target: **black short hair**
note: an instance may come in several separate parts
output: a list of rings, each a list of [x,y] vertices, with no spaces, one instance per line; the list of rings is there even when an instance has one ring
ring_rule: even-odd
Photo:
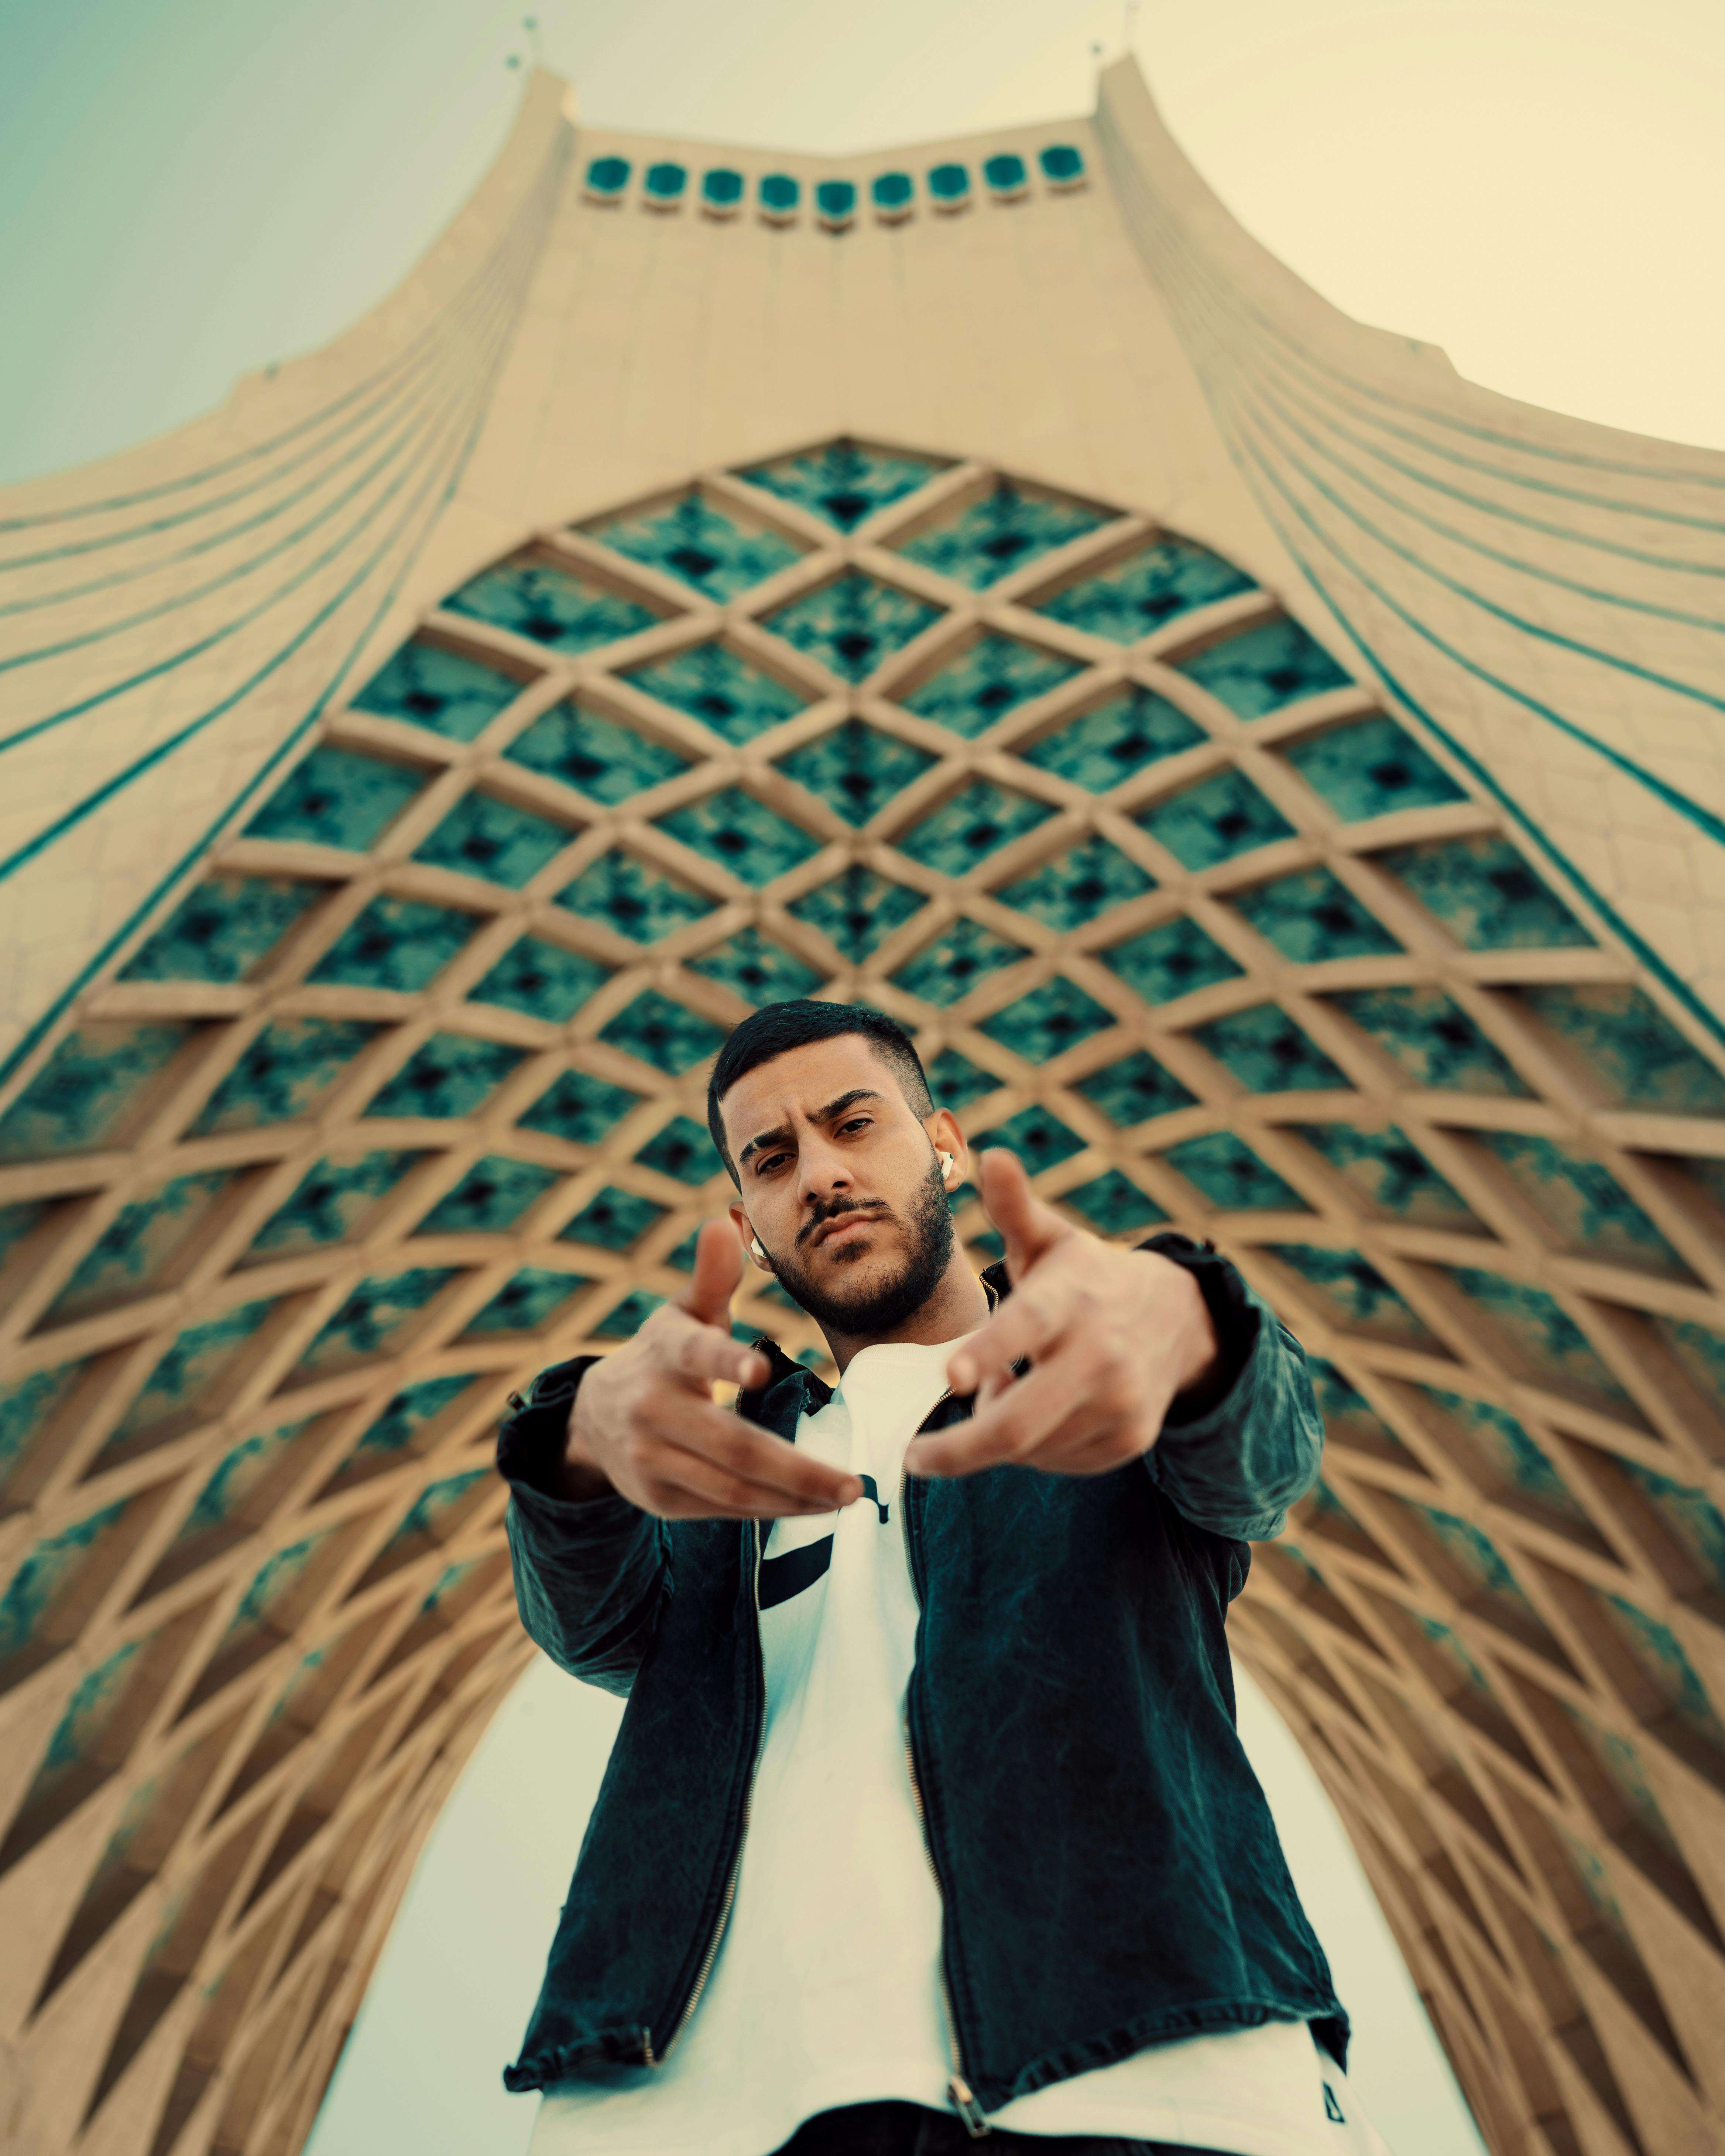
[[[747,1073],[781,1055],[811,1043],[854,1034],[869,1040],[892,1068],[908,1104],[920,1120],[932,1114],[934,1106],[923,1065],[910,1034],[891,1016],[868,1007],[799,998],[762,1006],[734,1029],[718,1053],[707,1090],[707,1120],[711,1136],[733,1181],[740,1189],[740,1178],[726,1144],[720,1109],[721,1097]]]

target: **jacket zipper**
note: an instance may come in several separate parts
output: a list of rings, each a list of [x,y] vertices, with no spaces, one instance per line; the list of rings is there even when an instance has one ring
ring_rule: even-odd
[[[938,1974],[941,1999],[953,2069],[945,2092],[972,2138],[982,2138],[993,2133],[983,2112],[964,2075],[955,2016],[947,1974],[943,1938]],[[943,1931],[946,1919],[943,1889],[933,1852],[920,1786],[911,1728],[908,1690],[902,1718],[905,1748],[911,1794],[927,1860],[942,1904]],[[922,1608],[922,1593],[911,1550],[908,1476],[901,1475],[899,1492],[907,1565],[920,1614]]]
[[[759,1589],[763,1539],[762,1522],[755,1520],[755,1556],[753,1584],[757,1666],[760,1671],[761,1717],[745,1799],[736,1856],[710,1941],[691,1992],[662,2052],[655,2056],[649,2029],[641,2031],[644,2062],[650,2067],[662,2063],[692,2015],[710,1974],[723,1937],[739,1877],[752,1805],[753,1779],[757,1767],[764,1728],[764,1659],[761,1647]]]

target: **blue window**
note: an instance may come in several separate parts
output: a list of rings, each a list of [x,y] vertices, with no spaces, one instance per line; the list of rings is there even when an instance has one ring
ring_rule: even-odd
[[[733,168],[720,167],[708,170],[703,177],[701,186],[702,207],[707,214],[717,218],[728,218],[737,214],[743,195],[744,184],[742,174]]]
[[[669,161],[655,163],[647,168],[644,181],[645,204],[649,208],[663,210],[675,209],[680,206],[685,192],[687,178],[686,167]]]
[[[902,172],[891,172],[877,175],[871,183],[870,192],[877,219],[884,223],[895,223],[906,220],[912,213],[914,188],[911,175]]]
[[[947,162],[932,167],[927,178],[928,191],[932,205],[937,211],[951,214],[967,207],[970,198],[970,176],[967,167],[957,162]]]
[[[1022,198],[1028,191],[1028,177],[1024,160],[1015,153],[999,153],[986,160],[983,167],[984,178],[990,191],[999,200],[1012,201]]]
[[[847,180],[826,180],[818,183],[815,191],[815,203],[818,218],[824,228],[834,231],[845,230],[855,221],[856,189],[853,182]]]
[[[770,174],[762,177],[759,184],[759,199],[762,215],[766,221],[777,224],[787,224],[795,220],[800,203],[802,183],[797,179],[786,174]]]
[[[1072,145],[1055,144],[1045,146],[1039,154],[1039,161],[1046,182],[1055,190],[1070,190],[1085,185],[1085,166],[1081,153]]]
[[[588,199],[598,203],[614,203],[619,200],[627,187],[631,172],[630,161],[616,156],[606,156],[593,159],[588,167],[585,187]]]

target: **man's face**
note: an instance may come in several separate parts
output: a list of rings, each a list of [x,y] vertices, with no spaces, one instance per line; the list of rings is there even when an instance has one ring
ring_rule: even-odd
[[[963,1144],[949,1116],[937,1118],[934,1139],[904,1097],[896,1071],[862,1035],[842,1035],[788,1052],[744,1075],[723,1096],[721,1106],[728,1145],[741,1181],[741,1203],[732,1209],[745,1235],[757,1235],[785,1289],[827,1331],[855,1337],[891,1331],[928,1300],[950,1263],[954,1241],[935,1142],[955,1151]]]

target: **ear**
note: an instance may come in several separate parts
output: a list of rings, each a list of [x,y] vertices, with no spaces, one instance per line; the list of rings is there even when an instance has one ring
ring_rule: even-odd
[[[730,1216],[735,1226],[747,1262],[770,1274],[773,1271],[772,1262],[763,1251],[757,1255],[757,1240],[742,1203],[733,1203],[729,1209]]]
[[[969,1158],[968,1147],[955,1116],[949,1110],[942,1108],[924,1121],[923,1126],[937,1155],[950,1154],[952,1165],[942,1176],[942,1185],[949,1195],[961,1188],[968,1174]]]

